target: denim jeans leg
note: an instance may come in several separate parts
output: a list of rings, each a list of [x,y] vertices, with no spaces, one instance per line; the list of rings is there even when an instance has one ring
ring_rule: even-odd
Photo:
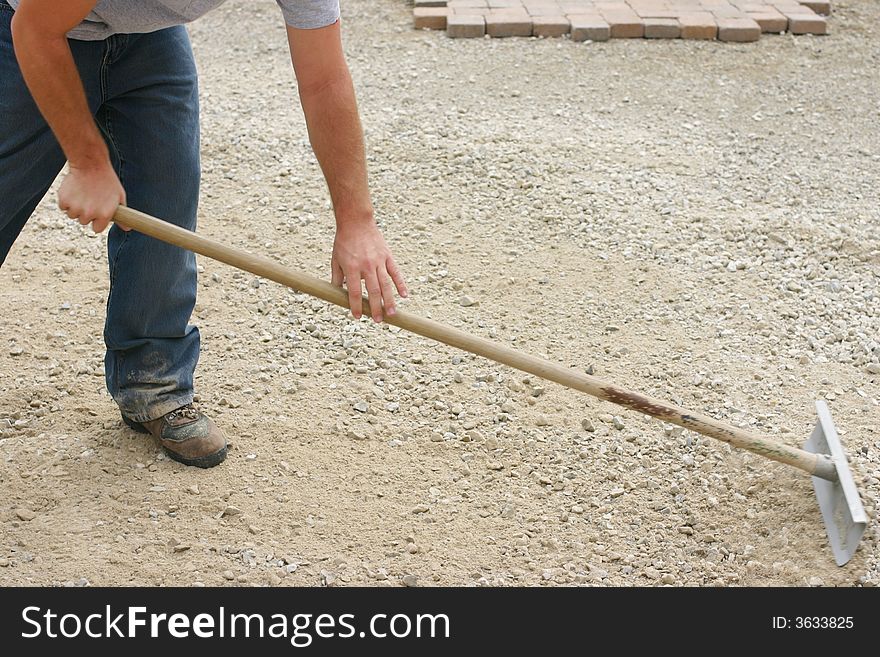
[[[197,77],[186,29],[178,27],[147,34],[110,37],[113,43],[105,75],[106,100],[96,115],[118,158],[119,175],[131,207],[194,231],[196,224],[200,176],[199,147],[199,115]],[[125,232],[114,225],[108,239],[110,283],[105,330],[107,388],[126,417],[139,422],[155,419],[193,400],[193,377],[199,356],[200,340],[198,329],[188,324],[196,301],[197,274],[194,254],[135,232]]]
[[[10,26],[13,12],[8,4],[0,1],[0,266],[4,262],[13,244],[37,205],[45,195],[65,163],[65,157],[53,134],[40,113],[23,79],[14,53]],[[71,49],[84,84],[89,104],[94,110],[100,103],[100,79],[99,72],[103,51],[103,42],[71,42]]]

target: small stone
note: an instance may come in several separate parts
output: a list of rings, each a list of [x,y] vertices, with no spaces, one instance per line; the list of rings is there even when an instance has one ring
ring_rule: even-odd
[[[661,582],[664,584],[671,585],[675,583],[675,578],[672,574],[668,573],[661,575]]]
[[[409,587],[418,587],[418,579],[416,575],[412,574],[407,574],[402,577],[402,582],[404,586]]]
[[[867,364],[866,368],[869,373],[876,374],[880,374],[880,364],[872,362]]]
[[[459,305],[466,307],[470,307],[476,305],[477,303],[473,298],[467,295],[463,295],[459,301]]]
[[[581,425],[584,430],[588,432],[595,432],[595,427],[591,420],[587,418],[582,420]]]
[[[355,411],[362,413],[367,413],[369,410],[369,404],[362,400],[355,403],[353,407]]]
[[[418,504],[410,511],[414,514],[418,514],[427,513],[430,509],[429,505],[423,504]]]
[[[189,486],[185,489],[187,493],[194,495],[199,495],[200,493],[200,489],[198,485],[194,484],[190,486]]]
[[[10,348],[9,353],[12,356],[17,356],[22,355],[24,351],[22,347],[18,345],[15,345]]]
[[[548,426],[551,424],[549,420],[546,416],[542,415],[539,415],[536,419],[535,423],[537,427],[538,426]]]
[[[354,429],[349,429],[347,433],[347,437],[354,440],[366,440],[367,436],[364,432]]]
[[[221,517],[232,516],[238,515],[242,513],[241,509],[232,505],[228,505],[222,512]]]
[[[614,416],[612,422],[614,427],[618,430],[622,430],[625,426],[622,420],[619,416]]]
[[[614,416],[610,415],[612,414],[602,414],[598,416],[598,419],[604,423],[608,424],[612,424],[614,420]]]
[[[820,587],[824,586],[824,582],[822,578],[817,576],[813,576],[809,578],[809,587]]]
[[[499,471],[503,469],[503,464],[499,461],[489,461],[486,465],[487,469],[495,471]]]
[[[24,508],[17,508],[14,512],[15,514],[20,520],[28,522],[36,518],[36,513],[28,509]]]

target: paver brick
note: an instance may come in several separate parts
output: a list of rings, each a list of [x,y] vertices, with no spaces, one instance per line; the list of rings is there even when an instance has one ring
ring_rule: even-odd
[[[454,14],[447,17],[447,36],[454,38],[478,38],[485,36],[485,20],[483,16],[479,15]]]
[[[680,37],[683,39],[706,40],[714,40],[717,36],[717,24],[714,16],[708,12],[695,12],[683,14],[679,17],[680,31]]]
[[[571,37],[572,41],[607,41],[611,36],[609,24],[599,15],[570,15],[569,17],[571,24]]]
[[[717,18],[718,30],[718,39],[722,41],[733,42],[749,42],[759,40],[761,33],[761,29],[757,22],[749,18]]]
[[[788,19],[774,8],[765,6],[765,9],[760,12],[748,12],[748,17],[754,20],[758,23],[761,28],[762,33],[778,33],[785,32],[788,28]]]
[[[680,25],[678,20],[669,18],[644,18],[644,38],[675,39],[680,37]]]
[[[532,21],[532,32],[535,37],[559,37],[570,32],[570,20],[564,16],[558,15],[552,15],[542,16],[533,16]]]
[[[622,10],[615,8],[606,9],[597,3],[600,15],[605,19],[609,26],[611,38],[640,38],[644,36],[644,27],[642,19],[631,10]]]
[[[799,35],[807,34],[820,35],[827,34],[827,18],[813,14],[788,14],[788,29],[792,34]]]
[[[459,15],[480,16],[484,16],[493,11],[493,10],[486,7],[458,7],[449,9],[450,12],[449,17],[454,14]]]
[[[418,7],[413,10],[414,26],[417,29],[427,29],[442,30],[446,29],[446,24],[448,11],[446,7]]]
[[[493,37],[526,37],[532,35],[532,18],[526,14],[524,17],[517,15],[491,12],[485,16],[486,30],[486,34]]]
[[[831,4],[829,0],[801,0],[800,4],[812,10],[817,14],[826,15],[830,15],[832,12]]]

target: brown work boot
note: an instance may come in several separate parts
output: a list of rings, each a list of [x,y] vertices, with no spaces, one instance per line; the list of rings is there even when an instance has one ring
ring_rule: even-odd
[[[216,466],[226,459],[227,451],[227,442],[221,430],[192,404],[187,404],[157,419],[145,422],[136,422],[122,415],[124,423],[136,431],[153,435],[159,442],[170,458],[187,465],[205,468]]]

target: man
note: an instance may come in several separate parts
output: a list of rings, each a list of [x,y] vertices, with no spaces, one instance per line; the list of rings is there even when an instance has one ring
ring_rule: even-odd
[[[200,173],[197,76],[184,24],[221,4],[219,0],[0,0],[0,264],[4,261],[21,229],[67,160],[70,169],[58,192],[59,207],[70,217],[100,233],[107,227],[119,203],[195,230]],[[104,333],[106,384],[128,426],[154,436],[171,457],[189,466],[212,467],[226,459],[227,443],[222,431],[193,405],[193,375],[199,355],[199,331],[188,323],[196,299],[196,265],[191,253],[114,225],[108,236],[110,287]],[[352,82],[341,47],[338,0],[278,0],[287,28],[288,41],[310,139],[330,190],[337,226],[331,261],[331,280],[336,286],[347,285],[353,316],[360,318],[361,280],[370,296],[373,321],[395,313],[394,288],[404,297],[407,293],[403,278],[375,222],[367,184],[363,139]]]

